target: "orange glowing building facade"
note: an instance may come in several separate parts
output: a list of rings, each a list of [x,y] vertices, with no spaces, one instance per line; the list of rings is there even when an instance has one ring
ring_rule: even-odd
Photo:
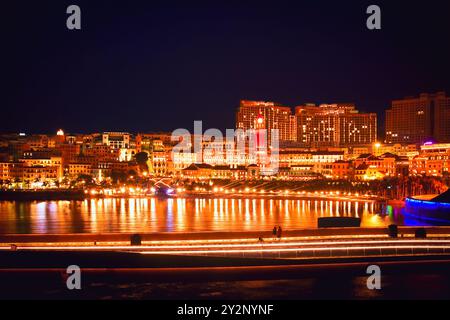
[[[450,98],[446,96],[445,92],[439,92],[435,94],[422,94],[418,97],[408,97],[404,99],[392,101],[392,108],[386,111],[386,143],[399,143],[406,144],[410,143],[419,144],[425,143],[428,139],[433,139],[439,142],[450,142]]]
[[[416,175],[425,176],[441,176],[450,174],[450,144],[428,144],[421,146],[421,153],[414,158],[411,163],[411,170],[412,174]]]
[[[319,106],[313,105],[296,106],[295,113],[297,124],[297,141],[304,147],[341,147],[367,145],[374,143],[377,139],[377,117],[375,113],[359,113],[354,104],[327,104]]]
[[[253,129],[267,129],[267,139],[269,144],[272,140],[271,129],[279,129],[279,141],[296,141],[294,120],[291,114],[291,108],[272,102],[241,100],[239,109],[236,114],[236,128],[246,130]],[[263,128],[261,126],[263,123]]]
[[[380,173],[382,177],[387,176],[395,176],[397,172],[396,161],[397,163],[398,157],[392,154],[387,153],[378,157],[370,154],[365,154],[361,155],[356,159],[354,161],[354,165],[357,169],[360,165],[364,164],[369,166],[369,168],[375,168]]]
[[[360,113],[356,108],[354,104],[325,104],[318,106],[309,104],[295,108],[295,114],[291,114],[291,109],[272,102],[252,101],[242,101],[236,115],[236,128],[245,130],[252,129],[261,129],[261,125],[268,130],[268,141],[271,142],[270,129],[279,129],[279,140],[284,141],[297,142],[300,146],[312,148],[317,147],[341,147],[367,145],[374,143],[377,139],[377,115],[374,113]]]

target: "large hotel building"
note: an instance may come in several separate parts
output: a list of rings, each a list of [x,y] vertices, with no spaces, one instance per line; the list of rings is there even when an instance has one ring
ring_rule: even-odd
[[[418,97],[408,97],[404,99],[392,101],[392,108],[386,111],[386,143],[417,144],[421,144],[431,139],[441,142],[446,142],[450,141],[450,98],[446,96],[445,92],[439,92],[435,94],[422,94]]]
[[[259,129],[261,120],[263,122],[265,127],[268,131],[268,141],[271,141],[271,129],[279,129],[279,141],[296,141],[296,131],[295,118],[291,112],[291,108],[273,102],[251,101],[241,100],[239,109],[236,114],[236,128],[245,130],[254,129]]]
[[[295,108],[295,112],[297,123],[297,141],[304,147],[343,147],[369,145],[377,140],[377,115],[374,113],[359,113],[354,104],[325,104],[319,106],[311,105],[299,106]]]
[[[369,145],[377,140],[377,117],[375,113],[359,113],[353,104],[311,105],[300,106],[295,108],[295,114],[292,114],[291,108],[271,102],[249,101],[241,101],[240,106],[236,114],[236,128],[245,130],[258,128],[258,122],[263,124],[268,133],[270,139],[270,129],[279,129],[279,138],[281,142],[285,141],[296,142],[299,146],[311,148],[330,147],[343,147],[365,145]]]

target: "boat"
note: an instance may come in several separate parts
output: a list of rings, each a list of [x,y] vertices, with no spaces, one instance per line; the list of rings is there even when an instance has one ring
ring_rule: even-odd
[[[406,198],[405,203],[404,214],[413,216],[419,219],[437,223],[438,224],[443,224],[450,225],[450,188],[447,191],[439,195],[435,196],[424,196],[410,197]]]
[[[162,185],[156,187],[154,192],[155,196],[160,197],[170,197],[175,196],[176,192],[175,189],[168,186]]]

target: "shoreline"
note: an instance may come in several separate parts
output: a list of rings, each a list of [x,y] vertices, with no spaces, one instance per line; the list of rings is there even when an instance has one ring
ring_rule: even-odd
[[[210,241],[252,239],[256,242],[259,237],[266,238],[273,238],[272,230],[261,230],[259,231],[227,231],[181,232],[130,233],[104,233],[100,234],[84,233],[58,234],[0,234],[0,244],[22,243],[39,242],[78,242],[91,243],[95,242],[99,243],[104,242],[126,242],[130,243],[130,238],[134,235],[139,234],[143,242],[148,241],[201,241],[206,240]],[[283,238],[298,237],[331,237],[354,236],[388,236],[388,228],[384,227],[359,227],[361,228],[352,227],[350,228],[325,228],[286,230],[283,231]],[[399,238],[403,236],[414,236],[416,230],[419,228],[425,229],[428,235],[450,234],[450,226],[431,226],[419,227],[397,226]]]
[[[144,195],[127,195],[127,194],[115,196],[93,195],[87,194],[82,190],[60,190],[57,189],[53,190],[0,190],[0,201],[77,201],[103,199],[176,199],[182,198],[189,199],[212,199],[216,198],[229,199],[266,199],[289,200],[324,200],[345,201],[358,202],[356,201],[373,202],[386,202],[386,199],[376,196],[351,196],[323,194],[297,194],[267,193],[263,194],[259,193],[232,193],[234,194],[217,193],[188,192],[172,196]]]
[[[36,201],[69,200],[83,200],[87,197],[82,190],[73,190],[57,189],[52,190],[0,190],[0,201]]]

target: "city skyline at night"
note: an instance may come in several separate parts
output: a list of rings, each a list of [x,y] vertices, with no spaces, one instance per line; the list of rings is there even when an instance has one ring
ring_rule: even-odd
[[[450,133],[447,124],[450,119],[450,97],[446,97],[446,92],[441,91],[434,93],[421,93],[415,96],[409,96],[391,101],[391,106],[380,112],[387,117],[381,117],[376,113],[365,113],[360,111],[354,103],[298,104],[291,106],[271,101],[260,101],[240,100],[240,106],[234,109],[235,122],[232,128],[245,130],[258,128],[257,119],[262,118],[261,128],[268,130],[267,134],[270,141],[270,129],[279,129],[279,140],[283,142],[296,142],[298,147],[310,148],[340,146],[366,145],[381,141],[390,144],[414,144],[418,145],[428,142],[450,142]],[[38,132],[30,132],[26,130],[12,132],[0,132],[0,134],[17,134],[21,135],[46,134],[52,134],[49,130]],[[135,134],[144,133],[170,132],[167,128],[163,130],[154,130],[150,128],[142,131],[137,131],[132,128],[123,131]],[[186,121],[184,127],[178,129],[191,130],[190,123],[201,119],[193,119]],[[83,130],[72,132],[65,132],[71,134],[87,134],[100,131],[87,132]],[[57,127],[59,133],[65,133],[61,127]],[[115,129],[106,131],[120,132]]]
[[[186,120],[203,120],[207,127],[232,128],[234,124],[233,113],[239,100],[273,101],[292,106],[308,103],[355,103],[362,112],[376,112],[382,124],[391,100],[426,92],[450,91],[447,58],[450,53],[448,42],[443,41],[448,24],[444,1],[425,7],[410,3],[406,5],[383,1],[379,3],[383,10],[383,29],[370,31],[365,27],[367,5],[363,2],[353,6],[344,6],[331,2],[315,5],[297,2],[282,2],[275,6],[267,2],[226,3],[219,0],[210,5],[204,1],[193,2],[193,6],[164,4],[160,1],[149,3],[108,3],[100,1],[78,1],[83,11],[83,29],[70,32],[65,26],[65,3],[55,4],[49,1],[28,4],[25,12],[18,3],[7,3],[9,15],[2,20],[3,39],[6,49],[1,53],[3,61],[8,61],[3,70],[6,81],[2,104],[10,121],[2,124],[2,132],[52,132],[62,127],[68,132],[173,130],[186,125]],[[439,50],[431,50],[419,41],[425,38]],[[56,50],[50,43],[58,43]],[[163,110],[171,110],[170,117]]]
[[[341,300],[417,300],[450,299],[450,24],[448,0],[411,1],[253,0],[75,0],[5,1],[0,22],[2,91],[0,104],[0,300],[8,300],[4,310],[38,310],[34,307],[14,307],[9,300],[147,300],[141,313],[138,304],[125,304],[121,318],[161,316],[165,319],[241,318],[288,319],[311,314],[325,316],[322,311],[330,311],[331,318],[352,314],[353,306]],[[365,305],[358,319],[375,310],[381,318],[394,315],[381,305]],[[419,308],[395,304],[401,318]],[[118,302],[100,308],[115,312]],[[79,311],[78,305],[72,304],[66,310]],[[433,307],[424,309],[430,319]],[[67,312],[53,312],[60,318]]]

